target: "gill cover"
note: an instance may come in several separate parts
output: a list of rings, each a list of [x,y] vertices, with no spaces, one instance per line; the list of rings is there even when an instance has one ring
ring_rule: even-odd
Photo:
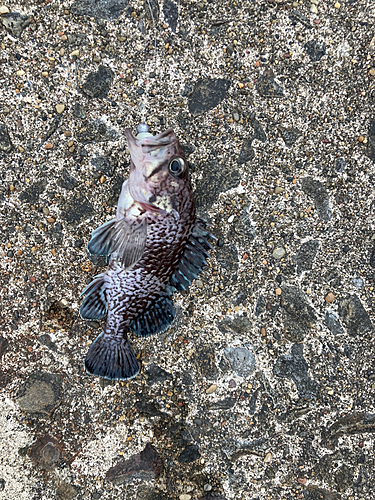
[[[140,203],[153,206],[156,208],[160,205],[155,201],[155,191],[159,194],[165,186],[165,190],[163,198],[171,197],[176,187],[170,182],[164,182],[164,180],[169,173],[168,167],[174,157],[183,157],[183,153],[176,136],[171,128],[153,137],[148,131],[148,127],[143,124],[137,128],[138,135],[135,137],[130,129],[125,129],[125,133],[131,158],[130,170],[128,187],[130,196],[136,201]],[[173,204],[163,201],[161,209],[168,211],[167,206],[172,206]]]

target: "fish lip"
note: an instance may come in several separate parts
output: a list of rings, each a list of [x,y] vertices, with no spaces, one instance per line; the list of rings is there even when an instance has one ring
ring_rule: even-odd
[[[179,153],[182,153],[178,140],[174,132],[171,128],[155,136],[150,135],[145,137],[138,138],[138,136],[135,136],[130,128],[126,128],[124,132],[126,138],[131,159],[131,171],[135,169],[140,173],[144,173],[146,165],[157,165],[169,159]]]
[[[152,136],[146,137],[139,139],[135,136],[130,128],[126,128],[124,132],[128,145],[131,155],[132,153],[132,149],[138,148],[142,148],[142,152],[145,154],[151,153],[154,150],[163,147],[167,147],[171,146],[177,142],[179,142],[172,128],[170,128],[159,134]]]

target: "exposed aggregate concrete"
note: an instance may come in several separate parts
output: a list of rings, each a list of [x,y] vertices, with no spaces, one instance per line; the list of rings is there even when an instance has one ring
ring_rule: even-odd
[[[9,500],[91,499],[184,500],[371,499],[375,488],[375,456],[374,287],[375,247],[374,219],[375,139],[374,91],[375,71],[374,5],[365,1],[305,1],[119,0],[33,1],[0,3],[0,137],[1,193],[0,430],[0,497]],[[113,217],[121,185],[128,172],[129,157],[123,130],[146,119],[154,133],[172,126],[188,155],[199,214],[206,219],[217,238],[209,265],[186,293],[175,295],[177,318],[170,330],[156,338],[131,340],[142,366],[141,374],[130,382],[112,383],[87,376],[82,367],[87,348],[101,330],[99,322],[83,322],[78,316],[81,289],[101,270],[102,261],[90,262],[84,250],[93,229]]]

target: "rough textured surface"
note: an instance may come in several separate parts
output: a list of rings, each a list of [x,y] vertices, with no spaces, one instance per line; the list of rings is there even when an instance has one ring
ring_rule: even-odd
[[[375,54],[373,2],[351,1],[327,2],[164,0],[71,0],[64,2],[26,0],[0,4],[0,167],[0,275],[0,497],[9,500],[293,500],[373,500],[375,476],[374,247],[375,116],[374,112]],[[78,316],[81,290],[100,271],[105,259],[90,262],[84,250],[93,230],[115,215],[117,199],[130,163],[123,131],[145,119],[155,134],[172,126],[188,154],[199,213],[207,219],[216,238],[209,265],[186,293],[176,295],[177,322],[157,338],[131,339],[143,369],[137,378],[123,384],[91,378],[82,370],[86,349],[102,328],[100,322],[83,322]]]

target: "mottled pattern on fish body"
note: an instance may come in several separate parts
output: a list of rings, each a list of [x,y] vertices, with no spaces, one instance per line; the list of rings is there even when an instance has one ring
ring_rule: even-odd
[[[175,312],[171,296],[174,291],[186,288],[201,270],[208,256],[207,251],[210,247],[207,238],[211,236],[206,230],[204,221],[196,218],[194,201],[185,158],[174,132],[169,130],[154,137],[147,133],[140,134],[135,138],[128,128],[126,134],[131,157],[130,178],[124,182],[119,200],[116,217],[94,231],[88,246],[88,252],[95,255],[104,255],[108,257],[109,263],[107,271],[95,279],[83,292],[85,298],[80,309],[81,316],[85,319],[99,319],[107,315],[105,328],[92,345],[86,357],[85,366],[88,373],[112,379],[126,379],[134,377],[140,369],[127,337],[129,329],[139,336],[147,336],[165,331],[174,320]]]
[[[154,213],[150,210],[143,215],[147,221],[147,240],[144,254],[140,261],[130,270],[125,270],[115,262],[111,263],[107,272],[110,284],[107,288],[108,314],[107,319],[106,332],[113,332],[121,328],[127,330],[130,321],[139,316],[143,311],[147,310],[160,295],[165,295],[171,274],[178,265],[195,221],[195,209],[189,182],[183,191],[179,195],[181,199],[181,209],[179,218],[168,213]]]

